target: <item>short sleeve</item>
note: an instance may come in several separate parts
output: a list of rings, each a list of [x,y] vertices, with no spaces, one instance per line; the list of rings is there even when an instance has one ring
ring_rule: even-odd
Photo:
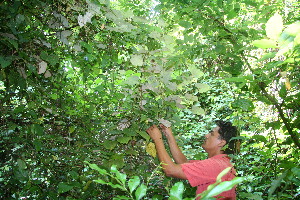
[[[209,184],[211,184],[215,182],[218,175],[227,167],[232,167],[232,165],[230,162],[228,158],[224,157],[224,155],[219,155],[214,157],[203,160],[195,161],[191,161],[187,163],[181,165],[183,171],[192,187]],[[228,176],[231,176],[228,174],[223,178],[226,180]]]
[[[213,170],[212,169],[213,165],[208,158],[207,160],[195,161],[191,161],[188,163],[183,164],[181,165],[182,169],[186,176],[191,186],[193,187],[205,184],[207,184],[215,182],[216,178],[215,178],[211,175]]]

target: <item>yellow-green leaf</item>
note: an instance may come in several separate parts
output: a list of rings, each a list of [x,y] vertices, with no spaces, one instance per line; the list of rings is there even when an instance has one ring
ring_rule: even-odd
[[[132,55],[130,60],[132,64],[132,65],[137,66],[142,66],[143,64],[143,59],[142,55]]]
[[[205,113],[204,109],[198,106],[194,105],[193,107],[192,105],[192,113],[198,115],[204,115]]]
[[[146,152],[150,155],[155,158],[156,156],[157,151],[156,153],[156,151],[155,144],[151,142],[146,146]]]
[[[203,93],[208,91],[212,88],[207,84],[196,83],[195,85],[198,89],[199,94],[200,93]]]
[[[252,42],[252,45],[256,46],[256,47],[265,49],[270,48],[276,48],[277,46],[275,41],[266,39],[262,39],[260,40],[256,40]]]
[[[266,24],[266,33],[269,39],[270,38],[272,40],[277,40],[279,37],[283,29],[283,22],[282,18],[280,14],[276,13],[275,15],[270,18]]]

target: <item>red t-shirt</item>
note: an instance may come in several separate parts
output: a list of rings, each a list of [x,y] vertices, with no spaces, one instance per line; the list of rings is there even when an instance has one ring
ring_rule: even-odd
[[[231,171],[222,177],[222,181],[227,181],[232,180],[235,176],[236,172],[231,163],[229,157],[225,154],[220,154],[204,160],[194,160],[187,163],[181,165],[182,169],[188,180],[191,186],[193,187],[197,186],[197,190],[196,193],[197,195],[201,193],[206,190],[208,186],[216,182],[217,177],[224,169],[228,167],[232,167]],[[223,192],[216,197],[224,197],[217,200],[236,200],[235,186],[233,189]]]

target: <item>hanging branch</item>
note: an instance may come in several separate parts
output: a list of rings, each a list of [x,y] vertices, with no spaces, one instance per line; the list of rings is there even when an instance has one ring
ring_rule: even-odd
[[[267,93],[267,92],[264,87],[260,84],[259,85],[259,86],[261,90],[264,95],[269,101],[273,103],[273,104],[277,110],[279,114],[279,115],[287,129],[292,139],[297,147],[300,148],[300,144],[299,139],[295,133],[293,131],[293,127],[292,129],[291,125],[286,117],[285,118],[284,112],[282,108],[279,104],[274,97]]]
[[[299,148],[300,148],[300,143],[299,139],[295,133],[294,134],[293,129],[290,123],[286,117],[285,118],[284,112],[281,106],[277,101],[276,98],[268,93],[265,88],[265,84],[263,83],[258,84],[258,85],[263,95],[274,105],[278,112],[280,117],[281,118],[291,137],[295,145]],[[250,65],[247,60],[246,61],[245,55],[242,55],[248,68],[251,72],[253,75],[254,73]],[[257,77],[253,77],[256,79],[257,79]]]

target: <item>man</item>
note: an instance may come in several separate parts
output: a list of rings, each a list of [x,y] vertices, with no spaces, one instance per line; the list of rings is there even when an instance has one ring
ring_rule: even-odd
[[[208,185],[215,183],[218,175],[220,173],[227,167],[232,167],[231,171],[222,177],[222,181],[227,181],[233,179],[236,173],[227,154],[235,153],[236,147],[236,140],[231,140],[231,138],[238,136],[237,128],[229,122],[219,121],[216,122],[217,126],[205,136],[205,140],[202,146],[208,154],[208,159],[202,160],[198,160],[188,161],[178,146],[171,129],[161,125],[160,126],[167,139],[171,153],[175,161],[175,164],[167,152],[163,142],[161,132],[155,124],[146,130],[154,142],[156,147],[157,154],[162,166],[163,170],[167,176],[182,179],[188,180],[191,186],[193,187],[197,186],[197,190],[196,194],[198,195],[207,189]],[[218,199],[227,200],[236,200],[235,187],[232,190],[226,191],[217,196]]]

